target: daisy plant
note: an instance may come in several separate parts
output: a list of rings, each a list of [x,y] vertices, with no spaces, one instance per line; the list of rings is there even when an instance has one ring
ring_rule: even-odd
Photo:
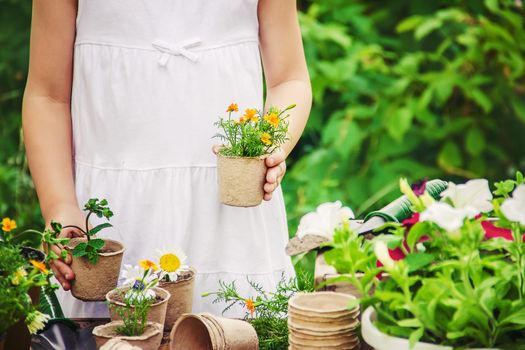
[[[149,260],[140,260],[138,266],[129,265],[129,264],[124,265],[124,269],[122,275],[124,279],[124,285],[130,286],[130,287],[122,298],[128,302],[132,305],[143,299],[154,300],[156,295],[152,288],[157,287],[159,280],[159,270],[157,265],[153,262]]]
[[[108,205],[108,201],[105,199],[100,200],[96,198],[91,198],[85,205],[83,210],[87,212],[85,222],[84,228],[74,225],[63,226],[59,223],[53,222],[51,227],[57,236],[63,228],[75,228],[81,232],[86,237],[87,241],[77,244],[71,254],[76,257],[86,257],[91,264],[95,264],[98,262],[100,254],[103,250],[105,243],[103,239],[96,238],[92,237],[105,228],[113,227],[109,222],[102,223],[90,229],[89,220],[92,215],[109,220],[113,215],[113,214]]]
[[[242,115],[237,119],[233,118],[232,114],[239,111],[237,103],[231,103],[227,109],[228,117],[224,118],[221,117],[215,125],[223,131],[214,136],[220,138],[225,144],[219,152],[225,156],[248,157],[258,157],[270,153],[288,140],[288,123],[287,119],[289,115],[285,113],[295,107],[295,105],[291,105],[282,110],[271,106],[265,114],[253,108],[246,109]]]

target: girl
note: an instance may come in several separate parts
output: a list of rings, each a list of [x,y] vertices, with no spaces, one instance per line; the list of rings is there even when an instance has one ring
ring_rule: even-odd
[[[288,237],[283,195],[279,186],[286,169],[285,160],[300,137],[308,117],[311,103],[311,91],[294,0],[34,0],[29,71],[23,106],[23,124],[28,160],[46,224],[53,220],[69,225],[82,226],[84,218],[80,206],[90,198],[107,198],[115,215],[112,221],[115,228],[104,234],[125,243],[124,263],[136,265],[139,259],[153,258],[157,248],[182,248],[197,271],[194,311],[220,312],[222,307],[200,297],[200,293],[218,290],[218,280],[237,281],[240,293],[249,295],[248,277],[271,291],[282,274],[293,275],[293,267],[283,251]],[[216,159],[211,150],[216,129],[214,123],[230,103],[237,102],[240,108],[263,107],[263,66],[267,92],[265,106],[285,107],[293,103],[298,106],[290,112],[290,141],[267,159],[268,169],[265,186],[265,203],[255,208],[237,208],[221,205],[217,199]],[[68,317],[105,317],[108,311],[102,303],[82,303],[63,291],[59,297]],[[70,290],[75,277],[66,260],[53,263],[53,270],[64,291]],[[79,234],[70,228],[62,234],[71,237]]]

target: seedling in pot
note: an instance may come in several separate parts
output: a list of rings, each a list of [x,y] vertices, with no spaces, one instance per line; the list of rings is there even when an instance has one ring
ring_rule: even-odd
[[[104,239],[94,238],[92,237],[105,228],[113,227],[109,222],[100,224],[90,229],[89,226],[89,220],[92,215],[95,215],[100,218],[106,218],[108,221],[113,215],[113,213],[108,206],[108,201],[105,199],[100,200],[96,198],[92,198],[85,204],[84,209],[87,213],[84,228],[74,225],[69,225],[61,227],[60,223],[55,223],[53,228],[55,232],[59,232],[64,228],[76,228],[87,238],[87,242],[78,243],[72,251],[72,255],[76,257],[86,257],[90,263],[95,264],[98,262],[100,254],[102,251],[105,244]]]

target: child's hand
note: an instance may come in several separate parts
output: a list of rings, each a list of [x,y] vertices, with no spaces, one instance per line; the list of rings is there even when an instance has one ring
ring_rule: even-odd
[[[286,154],[281,148],[277,148],[266,160],[266,164],[268,168],[266,178],[266,182],[264,186],[264,200],[268,201],[271,200],[273,192],[280,184],[285,174],[286,170],[286,162],[285,164]]]
[[[70,225],[75,225],[81,227],[85,226],[85,216],[77,205],[61,205],[51,211],[53,212],[49,216],[49,222],[46,224],[49,229],[51,220],[61,223],[63,226]],[[65,260],[60,259],[51,261],[50,264],[54,274],[64,290],[71,290],[71,283],[75,277],[74,273],[70,266],[71,262],[71,258],[69,254]],[[81,237],[82,235],[76,228],[64,228],[60,235],[61,238],[68,237],[66,238]],[[54,245],[50,247],[59,257],[62,251],[58,246]]]

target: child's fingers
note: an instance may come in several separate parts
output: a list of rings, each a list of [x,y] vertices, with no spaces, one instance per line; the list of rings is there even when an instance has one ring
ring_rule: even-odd
[[[286,164],[284,161],[278,164],[278,165],[268,169],[266,179],[267,183],[276,183],[280,182],[286,171]]]
[[[217,144],[216,144],[212,146],[212,151],[214,154],[218,154],[219,151],[222,146],[223,145]]]
[[[271,155],[266,158],[266,165],[269,167],[273,167],[279,164],[284,162],[286,158],[286,155],[284,151],[280,147],[270,154]]]

